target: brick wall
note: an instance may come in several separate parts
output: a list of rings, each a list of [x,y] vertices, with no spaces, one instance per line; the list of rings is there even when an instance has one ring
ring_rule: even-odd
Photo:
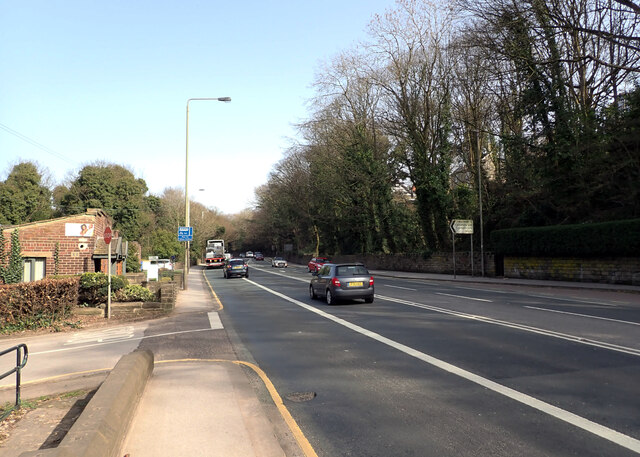
[[[58,274],[65,275],[96,271],[93,256],[97,237],[102,235],[106,226],[110,223],[107,215],[101,211],[89,211],[85,214],[25,224],[16,227],[19,233],[19,238],[23,257],[46,258],[46,276],[54,275],[56,269],[55,258],[56,246],[58,251]],[[81,236],[65,236],[65,227],[66,223],[83,224],[81,223],[94,224],[93,236],[89,237]],[[8,249],[10,246],[11,234],[15,228],[3,229],[4,235]]]

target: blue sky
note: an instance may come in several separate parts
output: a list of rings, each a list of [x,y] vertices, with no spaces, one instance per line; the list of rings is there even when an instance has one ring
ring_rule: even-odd
[[[231,96],[232,103],[202,101],[190,103],[189,194],[195,200],[226,213],[236,213],[251,205],[256,187],[266,182],[268,174],[297,135],[293,125],[309,117],[306,102],[314,93],[312,85],[319,68],[331,58],[367,37],[366,28],[375,13],[381,14],[395,6],[395,0],[249,1],[77,0],[0,0],[0,179],[4,180],[11,167],[22,160],[30,160],[49,170],[53,184],[72,178],[82,166],[100,160],[125,165],[146,181],[151,193],[160,194],[165,187],[185,187],[185,116],[187,98]],[[26,137],[27,141],[7,131],[6,127]]]

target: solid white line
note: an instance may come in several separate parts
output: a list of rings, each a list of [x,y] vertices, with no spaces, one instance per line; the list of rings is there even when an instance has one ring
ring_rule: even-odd
[[[209,320],[211,329],[223,329],[224,327],[220,319],[218,312],[209,312],[208,315]]]
[[[382,286],[387,287],[388,287],[400,289],[412,291],[417,291],[417,289],[409,288],[400,286],[390,285],[385,284]]]
[[[608,318],[586,314],[576,313],[558,310],[555,310],[544,308],[529,306],[525,306],[525,308],[550,312],[577,316],[608,321],[621,323],[633,325],[640,326],[640,323],[637,322],[627,321],[616,319]]]
[[[123,342],[140,341],[145,339],[156,338],[167,336],[205,331],[210,331],[212,328],[205,328],[201,329],[171,332],[161,334],[137,337],[132,338],[108,341],[80,346],[69,347],[58,349],[36,352],[29,352],[29,356],[39,355],[52,353],[69,351],[94,347]]]
[[[380,335],[364,328],[275,291],[253,281],[246,280],[254,285],[285,300],[363,335],[389,346],[415,358],[507,397],[545,413],[640,454],[640,440],[636,439],[540,400],[490,380],[434,357]]]
[[[465,299],[477,301],[488,302],[492,302],[492,300],[476,298],[475,297],[471,297],[456,295],[444,293],[440,293],[436,292],[437,295],[449,296],[452,297]]]

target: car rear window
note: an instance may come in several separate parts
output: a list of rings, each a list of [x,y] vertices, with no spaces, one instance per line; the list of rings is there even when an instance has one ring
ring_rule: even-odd
[[[336,276],[360,276],[369,274],[368,270],[364,266],[354,265],[348,266],[341,266],[337,267]]]
[[[240,260],[233,260],[229,262],[232,266],[243,265],[244,263],[244,261]]]

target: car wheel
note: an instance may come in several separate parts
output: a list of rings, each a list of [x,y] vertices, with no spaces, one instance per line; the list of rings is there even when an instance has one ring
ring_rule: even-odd
[[[333,305],[335,304],[335,300],[332,294],[330,289],[327,289],[326,294],[326,301],[328,305]]]
[[[373,303],[374,299],[374,297],[372,296],[370,297],[366,297],[365,299],[365,303]]]
[[[309,295],[312,300],[314,300],[318,297],[317,296],[313,288],[314,287],[310,285],[309,288]]]

